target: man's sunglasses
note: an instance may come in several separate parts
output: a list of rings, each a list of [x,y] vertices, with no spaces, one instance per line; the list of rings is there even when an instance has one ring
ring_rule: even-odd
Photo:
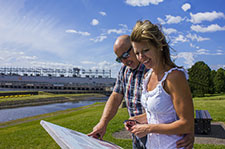
[[[122,61],[122,59],[125,59],[129,57],[130,56],[129,53],[131,51],[132,47],[131,45],[130,48],[119,57],[116,58],[116,61],[119,63],[123,62]]]

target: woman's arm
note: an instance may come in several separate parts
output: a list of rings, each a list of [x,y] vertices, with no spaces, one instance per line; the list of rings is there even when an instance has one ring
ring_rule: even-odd
[[[175,110],[176,110],[177,115],[180,119],[176,121],[169,124],[152,124],[136,125],[131,128],[131,132],[140,137],[140,136],[144,136],[149,133],[171,134],[182,134],[193,133],[194,131],[194,111],[192,99],[191,94],[188,83],[183,72],[175,70],[171,73],[168,76],[165,82],[165,86],[164,87],[167,92],[171,95]]]
[[[147,124],[147,117],[146,113],[143,113],[143,114],[132,117],[131,117],[128,119],[135,120],[140,123],[143,124]]]
[[[194,131],[194,110],[192,98],[191,93],[188,82],[185,77],[185,74],[181,71],[176,70],[169,74],[165,85],[165,90],[171,95],[174,107],[179,118],[180,119],[170,124],[172,126],[168,127],[170,128],[169,134],[170,134],[170,130],[172,134],[182,134],[193,133]]]

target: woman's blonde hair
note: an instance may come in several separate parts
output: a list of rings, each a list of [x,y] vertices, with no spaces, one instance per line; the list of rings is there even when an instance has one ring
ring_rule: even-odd
[[[136,25],[134,27],[130,37],[132,42],[134,42],[149,41],[151,45],[152,43],[157,49],[161,50],[162,54],[163,65],[164,64],[166,64],[172,67],[177,67],[177,65],[173,62],[172,61],[170,57],[170,51],[168,43],[167,43],[165,35],[162,32],[157,25],[153,24],[148,20],[144,20],[146,21],[137,21]]]

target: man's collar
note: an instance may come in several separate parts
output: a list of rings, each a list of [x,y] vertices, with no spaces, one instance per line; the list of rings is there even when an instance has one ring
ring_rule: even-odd
[[[130,69],[132,68],[128,67],[130,71],[134,72],[137,71],[143,71],[143,69],[141,69],[143,66],[143,64],[139,63],[137,67],[134,69]]]

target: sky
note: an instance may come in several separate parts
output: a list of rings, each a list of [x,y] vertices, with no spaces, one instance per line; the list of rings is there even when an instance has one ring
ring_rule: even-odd
[[[185,68],[189,68],[198,61],[203,61],[212,69],[225,68],[225,8],[225,0],[126,0],[0,0],[0,67],[33,68],[65,68],[67,69],[77,67],[83,69],[111,70],[113,78],[116,76],[122,64],[115,62],[116,56],[113,51],[113,45],[117,37],[124,34],[130,35],[137,20],[150,20],[152,23],[161,25],[162,29],[168,40],[170,45],[174,50],[171,50],[171,54],[176,64]]]

